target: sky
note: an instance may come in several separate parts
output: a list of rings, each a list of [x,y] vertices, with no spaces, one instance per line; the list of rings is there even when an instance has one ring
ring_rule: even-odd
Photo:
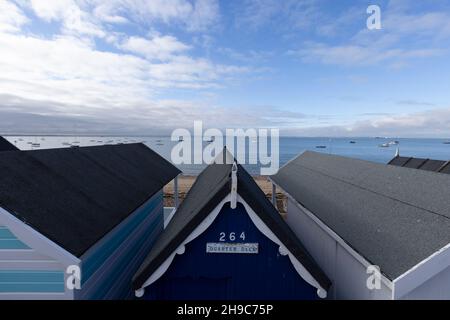
[[[0,0],[0,134],[56,134],[61,133],[167,135],[175,128],[191,128],[194,121],[201,120],[208,128],[280,128],[280,135],[301,136],[341,136],[450,137],[450,2],[446,0],[407,1],[403,0],[223,0]],[[366,23],[368,5],[378,5],[381,10],[381,30],[369,30]]]

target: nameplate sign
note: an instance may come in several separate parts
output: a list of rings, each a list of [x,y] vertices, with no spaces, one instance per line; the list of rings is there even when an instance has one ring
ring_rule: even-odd
[[[206,243],[206,253],[218,253],[239,254],[258,254],[259,250],[259,243]]]

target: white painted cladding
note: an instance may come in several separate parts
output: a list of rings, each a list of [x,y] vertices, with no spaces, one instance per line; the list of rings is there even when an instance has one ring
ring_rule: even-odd
[[[329,293],[329,298],[334,299],[392,299],[392,292],[385,278],[381,283],[381,288],[376,290],[369,290],[366,285],[368,275],[366,271],[367,266],[344,246],[335,239],[319,225],[304,211],[289,198],[288,207],[287,222],[313,257],[318,264],[330,279],[333,285]]]
[[[407,294],[401,297],[400,299],[405,299],[412,300],[417,299],[450,300],[450,266],[444,270],[437,274],[433,277]]]

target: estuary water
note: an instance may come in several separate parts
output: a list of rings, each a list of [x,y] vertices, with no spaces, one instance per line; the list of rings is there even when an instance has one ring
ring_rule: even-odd
[[[338,155],[381,163],[386,163],[394,157],[397,148],[399,148],[401,156],[406,156],[437,159],[442,160],[450,160],[450,144],[446,144],[450,139],[419,139],[405,138],[401,139],[383,138],[315,138],[293,137],[280,137],[279,144],[279,163],[280,167],[293,158],[307,150],[324,153]],[[170,161],[172,148],[180,142],[171,141],[170,137],[142,136],[143,137],[94,136],[7,136],[6,138],[20,149],[25,150],[69,147],[74,146],[91,146],[108,144],[143,143]],[[198,175],[206,165],[183,164],[178,166],[185,175]],[[260,165],[244,165],[251,174],[256,175],[260,173]],[[247,161],[250,151],[257,145],[256,141],[247,141],[246,146]],[[382,147],[383,144],[388,144],[392,142],[388,147]],[[203,148],[210,143],[204,141]],[[393,144],[393,141],[398,141],[398,145]],[[192,154],[195,148],[192,144]],[[254,143],[253,147],[249,146]],[[269,151],[271,147],[269,143]]]

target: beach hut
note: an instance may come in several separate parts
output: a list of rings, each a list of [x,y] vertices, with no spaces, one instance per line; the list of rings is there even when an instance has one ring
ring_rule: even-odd
[[[12,144],[7,140],[4,137],[0,136],[0,152],[3,151],[11,151],[20,150],[17,147]]]
[[[151,300],[200,299],[312,299],[325,298],[331,283],[255,182],[242,166],[237,164],[226,150],[217,159],[227,158],[225,162],[211,164],[201,173],[165,230],[160,236],[133,279],[133,284],[137,297]]]
[[[422,158],[409,157],[401,156],[399,154],[393,158],[388,164],[390,165],[408,168],[417,169],[442,173],[450,174],[450,161],[438,160]]]
[[[343,157],[312,152],[306,152],[286,164],[271,180],[287,194],[287,222],[320,266],[331,280],[333,285],[329,292],[330,298],[343,299],[450,299],[450,176],[445,174],[375,163]]]
[[[163,228],[163,187],[179,174],[179,170],[143,144],[130,144],[75,148],[26,151],[5,151],[0,154],[0,299],[120,299],[132,296],[131,279]]]

